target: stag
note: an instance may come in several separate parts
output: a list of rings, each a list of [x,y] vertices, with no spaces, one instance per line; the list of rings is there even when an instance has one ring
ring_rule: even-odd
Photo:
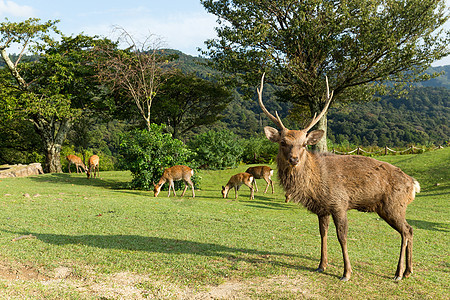
[[[420,186],[418,182],[398,168],[388,163],[361,156],[343,156],[326,153],[309,152],[306,146],[316,144],[325,133],[321,130],[308,131],[324,116],[333,97],[333,92],[329,92],[328,80],[326,78],[326,93],[325,106],[319,115],[315,115],[309,125],[301,130],[290,130],[284,126],[277,112],[274,117],[265,107],[262,101],[262,94],[264,79],[264,74],[261,79],[261,86],[257,89],[259,105],[265,114],[277,125],[277,129],[268,126],[264,128],[266,137],[271,141],[279,144],[279,149],[277,157],[278,175],[280,181],[290,199],[295,203],[299,203],[318,216],[319,228],[321,239],[321,257],[319,265],[316,271],[323,272],[327,266],[327,238],[330,214],[333,219],[336,229],[343,256],[344,270],[341,280],[346,282],[350,279],[352,271],[347,249],[347,234],[348,230],[347,211],[351,209],[366,212],[375,212],[401,235],[401,250],[394,279],[398,280],[411,275],[412,269],[413,228],[407,223],[405,218],[407,205],[413,201],[416,193],[420,192]]]

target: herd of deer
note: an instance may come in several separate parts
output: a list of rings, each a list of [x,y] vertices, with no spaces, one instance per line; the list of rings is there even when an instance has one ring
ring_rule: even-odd
[[[95,155],[92,155],[88,160],[88,167],[86,167],[81,158],[75,155],[67,155],[66,158],[68,162],[68,167],[69,173],[71,173],[71,169],[70,168],[72,164],[75,165],[78,174],[81,168],[87,175],[87,178],[91,178],[93,170],[93,177],[99,176],[99,156]]]
[[[262,100],[262,94],[264,79],[264,74],[261,79],[261,87],[257,89],[259,105],[265,114],[277,125],[278,129],[267,126],[264,130],[266,137],[271,141],[279,144],[277,159],[278,178],[286,193],[286,203],[291,199],[296,203],[300,203],[318,216],[321,245],[321,259],[316,271],[323,272],[327,266],[327,238],[330,216],[334,221],[343,256],[344,270],[341,280],[346,281],[350,279],[352,271],[347,248],[347,238],[348,228],[347,211],[351,209],[366,212],[375,212],[401,235],[400,255],[394,279],[399,280],[410,275],[412,271],[413,228],[405,220],[407,205],[413,201],[416,193],[420,192],[420,185],[416,180],[391,164],[379,161],[372,158],[353,155],[345,156],[308,151],[306,146],[316,144],[325,133],[321,130],[309,131],[326,112],[333,96],[333,92],[329,93],[328,80],[326,79],[326,103],[321,113],[313,118],[309,125],[301,130],[290,130],[285,127],[277,113],[273,116],[265,107]],[[274,190],[272,179],[273,170],[266,166],[249,167],[245,172],[233,175],[222,189],[222,194],[225,199],[230,189],[235,188],[235,200],[240,186],[244,184],[251,189],[250,199],[254,198],[253,184],[257,188],[255,179],[263,178],[267,184],[264,194],[271,184],[273,194]],[[182,197],[190,184],[192,191],[192,196],[195,197],[194,188],[191,178],[195,172],[187,166],[174,166],[165,170],[159,182],[155,185],[154,192],[155,198],[159,193],[163,184],[169,181],[169,197],[171,187],[176,196],[173,181],[182,180],[186,183]],[[89,162],[88,178],[93,164],[98,166],[98,157]]]

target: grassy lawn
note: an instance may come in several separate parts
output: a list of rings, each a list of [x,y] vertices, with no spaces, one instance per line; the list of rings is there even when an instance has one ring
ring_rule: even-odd
[[[399,166],[421,183],[422,191],[408,208],[407,219],[414,229],[413,276],[399,282],[393,282],[400,246],[400,236],[375,214],[349,211],[349,253],[353,269],[351,281],[344,283],[339,281],[343,268],[341,251],[332,224],[329,235],[329,268],[323,273],[315,273],[320,257],[320,244],[317,217],[296,204],[284,203],[284,194],[279,185],[275,184],[275,194],[261,194],[266,182],[258,180],[259,191],[253,200],[249,200],[250,190],[242,185],[238,201],[234,201],[234,191],[230,192],[228,200],[221,198],[221,186],[225,185],[231,175],[244,171],[247,166],[221,171],[198,171],[202,178],[202,189],[196,192],[196,198],[186,197],[167,197],[167,191],[162,191],[158,198],[153,198],[153,192],[129,190],[123,187],[132,178],[128,172],[101,172],[100,178],[88,180],[84,174],[49,174],[25,178],[0,179],[0,299],[275,299],[448,299],[450,277],[449,238],[450,224],[450,148],[417,155],[389,156],[379,158]],[[29,238],[11,240],[32,234]]]

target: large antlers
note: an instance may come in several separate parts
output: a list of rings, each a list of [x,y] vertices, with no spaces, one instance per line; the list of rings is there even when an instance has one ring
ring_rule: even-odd
[[[276,116],[275,118],[265,107],[262,101],[262,94],[264,79],[265,73],[263,73],[261,80],[261,86],[259,89],[257,88],[258,97],[260,106],[265,114],[282,130],[286,128],[283,124],[277,112],[275,112]]]
[[[326,83],[326,102],[325,106],[318,116],[314,115],[313,119],[308,126],[304,129],[302,130],[306,131],[310,130],[323,116],[326,112],[332,99],[334,91],[333,92],[332,90],[330,95],[329,88],[328,79],[326,75],[325,79]]]
[[[276,117],[271,114],[265,107],[262,101],[262,93],[265,74],[264,72],[261,79],[261,87],[257,89],[259,104],[265,114],[278,126],[280,130],[283,130],[287,128],[283,125],[283,124],[277,112],[275,112]],[[325,77],[326,81],[326,102],[325,106],[318,116],[316,113],[313,118],[313,119],[308,126],[304,129],[302,130],[306,131],[310,130],[323,116],[326,112],[331,102],[333,95],[334,91],[329,92],[329,87],[328,80],[327,76]]]

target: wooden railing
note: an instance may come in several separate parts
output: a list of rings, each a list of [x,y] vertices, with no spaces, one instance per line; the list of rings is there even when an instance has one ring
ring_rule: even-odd
[[[344,155],[349,155],[353,154],[362,155],[387,155],[391,153],[396,154],[404,154],[408,153],[411,154],[425,152],[425,151],[441,149],[444,147],[440,146],[431,148],[419,148],[414,146],[410,146],[409,148],[402,150],[394,150],[388,147],[389,146],[384,146],[386,147],[379,149],[381,150],[371,152],[367,151],[360,147],[358,147],[355,149],[347,152],[343,152],[336,150],[333,148],[331,152],[334,153]]]

